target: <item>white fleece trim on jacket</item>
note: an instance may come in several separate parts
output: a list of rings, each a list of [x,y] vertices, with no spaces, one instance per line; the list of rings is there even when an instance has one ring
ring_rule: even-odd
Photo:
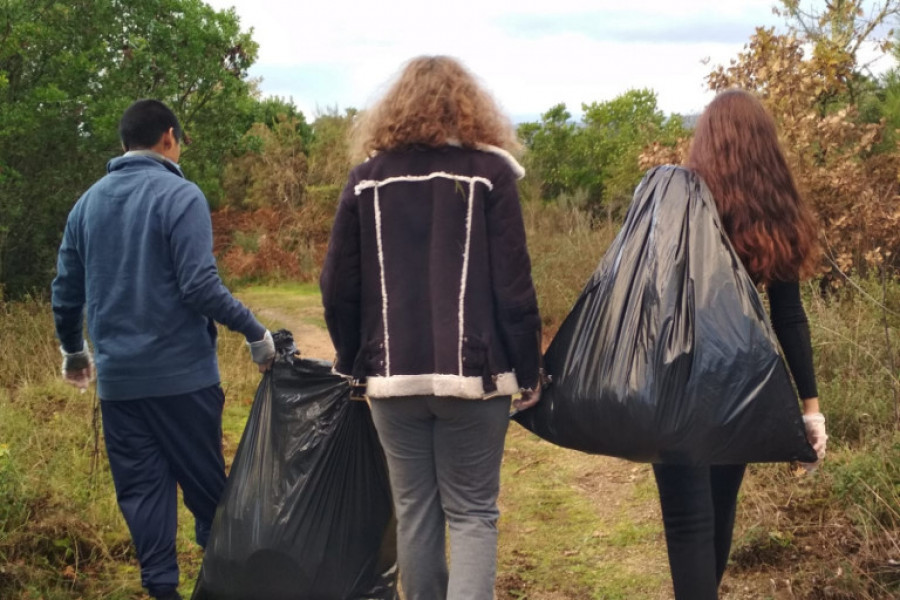
[[[418,182],[431,180],[437,178],[444,178],[468,183],[469,189],[467,200],[466,239],[463,255],[463,263],[460,278],[460,287],[458,317],[458,373],[461,377],[463,370],[463,349],[465,325],[464,316],[465,298],[471,238],[472,215],[476,183],[483,183],[489,190],[494,189],[491,181],[484,177],[457,175],[440,171],[418,176],[411,175],[390,177],[383,180],[362,180],[354,188],[355,195],[360,195],[363,190],[372,188],[374,208],[382,300],[382,315],[385,351],[385,376],[390,378],[390,354],[387,291],[379,191],[383,186],[399,182]]]
[[[479,182],[485,184],[489,190],[493,190],[493,184],[489,179],[478,176],[466,176],[439,171],[430,173],[426,175],[410,175],[390,177],[383,180],[361,180],[354,188],[355,195],[360,195],[363,190],[368,189],[376,189],[392,183],[403,182],[420,182],[438,178],[443,178],[470,183]]]
[[[469,183],[469,192],[467,200],[466,229],[466,234],[460,282],[460,286],[458,310],[458,372],[461,376],[463,372],[463,354],[465,314],[465,297],[467,285],[467,278],[470,254],[472,221],[475,187],[475,181]]]
[[[517,179],[522,179],[525,175],[525,171],[524,169],[511,153],[504,149],[493,145],[480,143],[475,146],[478,150],[495,154],[503,158],[508,162],[514,173]],[[455,146],[459,144],[451,144]]]
[[[526,173],[524,169],[511,153],[504,149],[490,144],[482,143],[477,143],[475,148],[481,151],[495,154],[505,159],[513,171],[517,179],[522,179]],[[462,146],[458,140],[452,139],[448,139],[447,145],[461,148]],[[365,162],[367,162],[379,153],[374,150],[370,155],[365,158]]]
[[[485,395],[482,378],[478,376],[465,376],[450,374],[423,374],[419,375],[367,376],[367,395],[372,398],[429,395],[473,399],[483,399]],[[496,395],[513,395],[520,391],[515,372],[499,373],[496,380],[497,390]]]
[[[374,206],[379,265],[380,267],[380,279],[382,299],[382,314],[384,334],[385,364],[385,374],[390,377],[390,344],[388,324],[388,297],[387,295],[382,232],[382,225],[378,187],[376,186],[373,191],[374,197]]]
[[[389,378],[391,374],[391,337],[387,327],[387,279],[384,274],[384,243],[381,237],[381,200],[378,196],[378,186],[373,191],[375,198],[375,236],[378,242],[378,263],[381,280],[381,321],[384,328],[384,372]]]

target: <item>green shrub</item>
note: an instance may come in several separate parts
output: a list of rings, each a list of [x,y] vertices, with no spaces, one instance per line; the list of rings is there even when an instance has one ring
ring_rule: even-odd
[[[20,527],[28,517],[28,504],[22,480],[22,472],[14,460],[8,443],[0,443],[0,559],[4,559],[3,542],[12,531]]]
[[[830,467],[833,478],[833,489],[835,494],[841,501],[852,518],[864,528],[875,527],[896,531],[900,526],[900,432],[896,432],[891,436],[884,436],[875,440],[867,447],[853,453],[840,454]]]
[[[554,332],[571,309],[619,228],[618,224],[601,223],[596,225],[587,211],[568,206],[567,202],[557,203],[545,203],[529,199],[522,205],[530,256],[532,260],[532,272],[543,321],[549,331]]]
[[[892,283],[883,291],[880,283],[874,280],[855,281],[860,289],[848,285],[841,292],[823,298],[815,284],[806,286],[805,302],[809,316],[819,390],[832,444],[865,447],[885,434],[890,435],[896,426],[897,395],[900,391],[899,329],[900,323],[900,284]],[[884,325],[887,318],[887,333]]]

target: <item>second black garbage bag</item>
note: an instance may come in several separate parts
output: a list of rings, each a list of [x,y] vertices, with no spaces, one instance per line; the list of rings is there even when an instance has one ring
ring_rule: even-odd
[[[682,167],[666,166],[651,170],[638,187],[622,229],[603,258],[545,355],[545,369],[552,378],[538,405],[515,416],[520,424],[555,444],[587,452],[616,456],[637,461],[697,465],[801,460],[814,463],[817,457],[807,442],[797,397],[759,294],[732,247],[720,223],[713,197],[698,176]]]
[[[385,458],[366,403],[349,399],[350,387],[346,380],[331,373],[331,363],[295,357],[289,332],[275,333],[278,356],[271,372],[263,376],[215,518],[193,600],[396,600],[397,587],[395,520]]]

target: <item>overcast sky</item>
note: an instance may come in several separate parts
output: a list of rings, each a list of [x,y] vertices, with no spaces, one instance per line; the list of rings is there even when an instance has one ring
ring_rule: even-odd
[[[244,30],[252,28],[254,40],[259,44],[259,57],[249,74],[261,79],[260,87],[264,94],[290,97],[309,119],[325,107],[364,108],[374,101],[405,61],[420,54],[447,54],[458,58],[479,77],[514,121],[533,120],[554,105],[563,101],[578,116],[582,103],[609,100],[631,88],[650,88],[657,92],[660,107],[664,112],[699,113],[712,96],[705,88],[705,77],[715,65],[726,64],[739,53],[758,25],[785,29],[783,20],[772,13],[773,0],[435,0],[366,0],[305,2],[294,0],[205,0],[216,9],[235,7]],[[892,66],[887,58],[874,67],[880,71]]]

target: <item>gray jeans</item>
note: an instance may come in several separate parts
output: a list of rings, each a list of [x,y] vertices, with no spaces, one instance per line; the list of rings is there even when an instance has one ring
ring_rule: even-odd
[[[500,470],[510,405],[510,397],[495,398],[487,401],[429,396],[372,399],[373,419],[386,454],[398,524],[398,561],[403,592],[407,600],[493,600],[496,572],[497,530]],[[451,570],[447,567],[445,531],[449,525]]]

